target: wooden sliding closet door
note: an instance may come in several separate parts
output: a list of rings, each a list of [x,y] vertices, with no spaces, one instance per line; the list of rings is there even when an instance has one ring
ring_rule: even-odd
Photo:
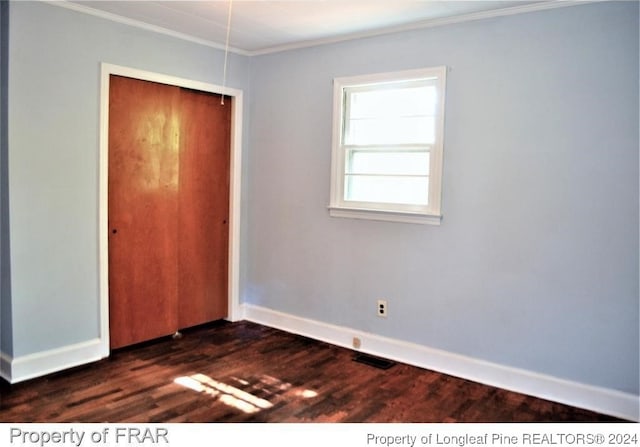
[[[177,221],[176,217],[178,210],[180,117],[178,111],[181,89],[159,84],[116,76],[110,78],[109,133],[109,179],[108,183],[109,241],[110,340],[112,349],[173,333],[177,327],[178,271]]]
[[[112,349],[171,334],[182,328],[222,318],[227,315],[227,297],[229,164],[231,100],[221,107],[220,96],[152,82],[111,75],[110,80],[109,130],[109,267],[110,337]]]
[[[183,131],[180,142],[186,149],[180,152],[179,233],[179,290],[178,311],[179,327],[184,328],[227,317],[228,303],[228,229],[231,108],[232,104],[230,98],[225,98],[225,104],[221,105],[220,96],[198,91],[182,89],[182,101]]]

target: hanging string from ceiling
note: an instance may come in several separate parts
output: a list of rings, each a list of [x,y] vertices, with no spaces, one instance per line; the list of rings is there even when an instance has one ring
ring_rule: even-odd
[[[232,12],[233,0],[228,0],[228,6],[227,27],[226,32],[225,51],[224,56],[223,75],[223,79],[222,83],[223,91],[221,98],[221,105],[224,105],[224,99],[225,95],[224,92],[226,88],[227,67],[228,63],[229,43],[231,23]]]

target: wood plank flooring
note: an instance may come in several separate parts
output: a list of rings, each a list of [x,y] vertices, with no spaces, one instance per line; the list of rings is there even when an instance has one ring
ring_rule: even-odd
[[[0,422],[365,422],[498,422],[615,421],[611,417],[483,385],[399,363],[386,371],[352,361],[353,351],[248,322],[229,323],[221,322],[187,331],[180,340],[164,339],[113,352],[110,358],[96,363],[15,385],[1,384],[0,389]]]

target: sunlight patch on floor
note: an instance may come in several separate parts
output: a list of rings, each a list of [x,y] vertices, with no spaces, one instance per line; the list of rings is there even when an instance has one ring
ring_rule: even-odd
[[[273,406],[269,401],[255,396],[230,385],[215,380],[203,374],[197,374],[191,377],[203,384],[221,392],[225,394],[244,401],[252,405],[261,409],[266,409]]]
[[[214,397],[219,397],[219,400],[227,405],[234,407],[246,413],[255,413],[261,410],[271,408],[273,405],[268,401],[241,390],[225,383],[217,381],[203,374],[195,374],[191,376],[184,376],[176,378],[173,382],[197,392],[203,392]]]
[[[182,376],[175,379],[174,383],[191,390],[218,398],[220,402],[249,414],[255,413],[274,407],[269,400],[262,398],[224,382],[218,381],[204,374],[199,373],[188,376]],[[292,395],[298,398],[308,399],[318,396],[317,392],[307,389],[297,389],[291,390],[291,384],[270,376],[263,375],[253,383],[243,378],[231,377],[228,381],[257,390],[261,394],[276,398],[281,395]]]
[[[304,390],[300,390],[296,392],[296,395],[305,399],[313,398],[318,396],[318,393],[314,391],[306,389]]]

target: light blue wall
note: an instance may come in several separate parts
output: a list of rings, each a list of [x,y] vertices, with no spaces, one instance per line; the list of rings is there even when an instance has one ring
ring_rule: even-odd
[[[38,2],[12,2],[10,10],[9,123],[9,163],[12,312],[12,345],[14,358],[98,338],[98,178],[100,63],[105,62],[221,85],[223,53],[218,50]],[[240,56],[230,56],[227,86],[244,89],[248,82],[248,58]]]
[[[639,390],[638,188],[638,5],[635,1],[583,5],[433,28],[252,58],[248,239],[246,301],[275,310],[575,381],[637,394]],[[332,83],[334,77],[435,66],[448,65],[442,226],[427,226],[334,218],[328,216],[331,141]],[[383,320],[375,316],[375,299],[389,300],[389,317]]]
[[[0,2],[0,352],[12,356],[12,332],[10,286],[9,232],[8,197],[8,74],[9,44],[8,40],[9,36],[9,2]]]

